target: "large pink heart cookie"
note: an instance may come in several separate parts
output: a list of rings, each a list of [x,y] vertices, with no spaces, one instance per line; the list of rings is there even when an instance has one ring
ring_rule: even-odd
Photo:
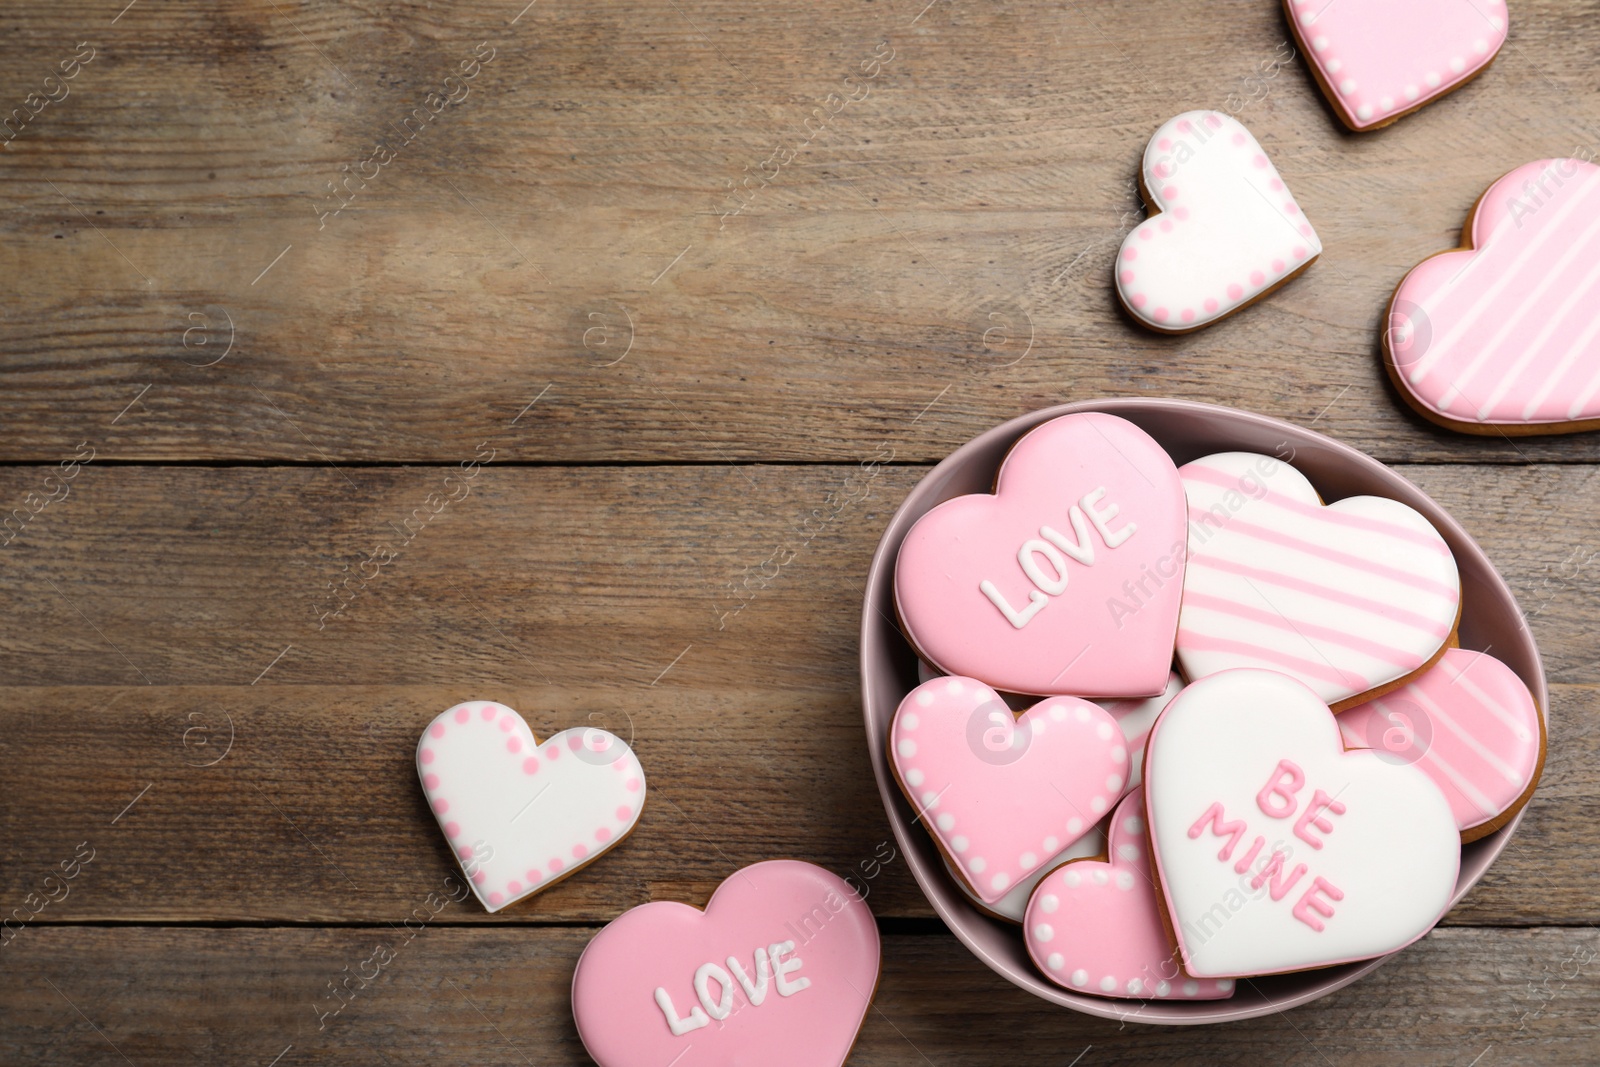
[[[900,784],[948,858],[982,901],[991,905],[1091,829],[1124,792],[1130,771],[1126,741],[1111,716],[1093,703],[1072,697],[1050,698],[1017,717],[993,689],[971,678],[949,677],[927,682],[910,692],[898,708],[890,733],[890,759]]]
[[[1119,805],[1111,821],[1107,859],[1074,860],[1056,868],[1043,879],[1030,899],[1024,923],[1024,937],[1031,958],[1047,977],[1065,988],[1104,996],[1149,999],[1222,999],[1233,995],[1232,979],[1197,979],[1183,973],[1161,917],[1163,905],[1149,860],[1145,831],[1145,800],[1142,792],[1134,792]]]
[[[1406,401],[1429,420],[1459,431],[1482,434],[1552,433],[1600,428],[1600,167],[1573,158],[1528,163],[1495,182],[1475,206],[1463,234],[1464,249],[1436,255],[1415,267],[1395,289],[1383,338],[1387,370]]]
[[[636,756],[622,739],[599,729],[569,729],[538,743],[524,720],[509,707],[490,701],[470,701],[443,712],[424,731],[417,748],[417,770],[430,806],[479,899],[491,913],[550,886],[617,845],[636,826],[645,798],[645,778]]]
[[[1507,10],[1502,0],[1284,0],[1285,12],[1304,53],[1309,58],[1318,81],[1343,124],[1359,132],[1384,126],[1467,83],[1492,61],[1507,37]]]
[[[1176,649],[1184,674],[1193,681],[1235,667],[1260,667],[1284,672],[1306,683],[1328,704],[1350,706],[1364,694],[1391,686],[1429,665],[1442,652],[1455,627],[1459,609],[1459,574],[1450,548],[1424,516],[1398,501],[1371,496],[1351,497],[1324,507],[1312,485],[1298,470],[1270,456],[1224,452],[1191,462],[1179,471],[1190,503],[1189,559]]]
[[[940,504],[916,522],[900,548],[895,577],[896,604],[907,635],[925,659],[946,673],[971,676],[1008,692],[1106,697],[1144,697],[1160,693],[1167,679],[1183,574],[1185,504],[1175,468],[1168,454],[1136,425],[1112,415],[1085,413],[1059,417],[1031,431],[1014,446],[999,470],[995,494],[966,495]]]
[[[1449,801],[1464,841],[1477,840],[1505,824],[1530,799],[1543,767],[1545,748],[1544,719],[1530,691],[1510,668],[1491,656],[1461,649],[1449,649],[1437,664],[1404,687],[1339,715],[1338,722],[1347,747],[1371,749],[1390,761],[1413,763],[1433,779]]]
[[[1314,692],[1286,675],[1260,670],[1233,670],[1191,684],[1170,704],[1153,729],[1147,754],[1146,789],[1151,841],[1172,924],[1187,972],[1200,977],[1235,977],[1302,970],[1377,956],[1399,949],[1424,935],[1449,906],[1458,871],[1461,841],[1450,805],[1433,781],[1417,767],[1387,762],[1371,751],[1345,752],[1333,714]]]
[[[655,901],[627,911],[594,936],[578,961],[572,984],[573,1013],[584,1048],[601,1067],[725,1067],[754,1063],[773,1067],[836,1067],[847,1058],[875,990],[881,960],[878,932],[869,908],[847,883],[820,867],[799,861],[775,860],[755,864],[734,873],[717,889],[704,911],[677,902]]]
[[[1186,332],[1206,326],[1251,304],[1299,274],[1320,255],[1321,243],[1279,174],[1253,136],[1239,121],[1212,110],[1182,113],[1159,128],[1146,147],[1141,184],[1153,214],[1124,239],[1116,264],[1116,288],[1123,306],[1140,324],[1162,332]]]

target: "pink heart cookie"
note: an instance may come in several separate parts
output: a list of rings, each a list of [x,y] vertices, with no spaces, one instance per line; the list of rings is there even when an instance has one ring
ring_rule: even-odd
[[[1121,303],[1141,325],[1163,332],[1182,333],[1204,327],[1247,306],[1298,275],[1320,255],[1320,241],[1277,171],[1250,132],[1235,119],[1214,111],[1193,111],[1175,117],[1159,128],[1145,149],[1141,180],[1152,214],[1125,238],[1116,263],[1116,286]]]
[[[1340,714],[1338,721],[1347,749],[1371,749],[1391,761],[1415,764],[1435,781],[1449,801],[1465,842],[1478,839],[1503,825],[1531,796],[1544,765],[1544,720],[1530,691],[1509,667],[1489,655],[1450,648],[1435,666],[1405,687]]]
[[[945,501],[917,520],[899,550],[895,579],[896,604],[906,634],[925,659],[946,673],[975,677],[1006,692],[1140,698],[1161,692],[1167,678],[1182,582],[1185,506],[1175,467],[1166,452],[1136,425],[1115,416],[1087,413],[1063,416],[1039,426],[1015,444],[999,470],[995,495],[976,494]]]
[[[1318,81],[1343,124],[1357,132],[1383,127],[1468,82],[1494,59],[1507,37],[1507,10],[1502,0],[1284,0],[1285,12],[1304,53],[1309,58]]]
[[[1130,794],[1114,812],[1109,832],[1107,860],[1085,859],[1065,863],[1049,873],[1031,896],[1024,922],[1025,943],[1034,962],[1049,979],[1066,988],[1105,996],[1147,999],[1221,999],[1233,996],[1234,982],[1229,979],[1197,979],[1183,973],[1163,923],[1162,904],[1149,861],[1145,830],[1145,803],[1142,791]]]
[[[1442,651],[1455,628],[1460,602],[1458,569],[1447,544],[1423,515],[1398,501],[1370,496],[1351,497],[1324,507],[1314,487],[1297,469],[1272,457],[1246,453],[1222,453],[1191,462],[1179,470],[1189,501],[1191,541],[1176,650],[1185,676],[1196,681],[1232,667],[1259,667],[1287,673],[1308,685],[1327,703],[1347,706],[1428,666]]]
[[[622,739],[599,729],[569,729],[540,744],[523,719],[509,707],[487,700],[457,704],[435,718],[418,741],[417,768],[428,802],[480,901],[491,913],[544,889],[616,846],[636,826],[645,798],[644,774],[634,753]]]
[[[1551,433],[1600,428],[1600,167],[1573,158],[1528,163],[1495,182],[1474,207],[1463,234],[1464,249],[1433,256],[1410,271],[1393,294],[1383,339],[1388,373],[1407,402],[1424,417],[1457,431],[1481,434]]]
[[[992,904],[1088,831],[1122,795],[1130,771],[1126,741],[1109,714],[1089,701],[1068,697],[1050,698],[1017,717],[991,687],[970,678],[948,677],[921,684],[902,701],[890,730],[890,756],[898,781],[947,856],[983,902]]]
[[[679,902],[656,901],[633,908],[610,923],[591,940],[578,961],[572,984],[573,1013],[584,1048],[600,1067],[716,1067],[758,1063],[770,1067],[838,1067],[848,1055],[874,993],[879,972],[880,946],[876,924],[866,904],[846,882],[820,867],[797,860],[759,862],[734,873],[715,891],[704,912]]]
[[[1156,867],[1186,971],[1198,977],[1237,977],[1303,970],[1373,957],[1397,950],[1426,934],[1448,907],[1458,875],[1460,840],[1451,806],[1434,782],[1417,767],[1387,762],[1371,751],[1345,751],[1333,713],[1309,688],[1282,673],[1233,669],[1191,684],[1162,713],[1148,743],[1145,790]]]

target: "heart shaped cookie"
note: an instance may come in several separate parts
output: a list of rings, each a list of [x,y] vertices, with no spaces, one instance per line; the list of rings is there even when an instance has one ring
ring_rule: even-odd
[[[907,695],[898,708],[890,732],[890,762],[905,793],[955,868],[984,903],[992,904],[1090,830],[1125,791],[1130,767],[1125,739],[1108,713],[1088,701],[1069,697],[1053,697],[1016,716],[992,688],[971,678],[949,677],[926,682]]]
[[[1189,556],[1176,649],[1184,675],[1195,681],[1234,667],[1260,667],[1284,672],[1306,683],[1328,704],[1350,707],[1368,693],[1377,694],[1430,665],[1444,649],[1455,627],[1460,605],[1459,576],[1450,548],[1424,516],[1398,501],[1371,496],[1351,497],[1325,507],[1309,481],[1296,469],[1270,456],[1224,452],[1189,463],[1179,471],[1190,504]]]
[[[1544,719],[1530,691],[1510,668],[1490,655],[1456,648],[1447,650],[1438,663],[1406,686],[1341,714],[1337,720],[1347,748],[1370,749],[1391,762],[1413,763],[1432,778],[1449,801],[1464,841],[1477,840],[1505,824],[1530,798],[1542,771],[1545,751]]]
[[[1175,467],[1167,453],[1136,425],[1112,415],[1088,413],[1063,416],[1033,429],[1013,447],[998,472],[995,495],[976,494],[945,501],[918,519],[900,547],[895,576],[896,605],[905,633],[924,659],[946,673],[974,677],[1008,692],[1106,697],[1145,697],[1160,693],[1167,680],[1182,583],[1185,503]]]
[[[1025,943],[1034,962],[1049,979],[1066,988],[1104,996],[1149,999],[1221,999],[1233,996],[1232,979],[1197,979],[1183,973],[1164,926],[1161,897],[1155,885],[1145,835],[1145,800],[1141,790],[1127,796],[1111,818],[1107,859],[1081,859],[1061,865],[1047,874],[1031,897],[1024,922]]]
[[[656,901],[633,908],[610,923],[591,940],[578,961],[572,984],[573,1013],[584,1048],[600,1067],[650,1067],[761,1064],[771,1067],[836,1067],[846,1060],[871,1000],[879,975],[880,947],[876,924],[865,902],[842,879],[812,864],[788,859],[757,863],[734,873],[715,891],[704,912],[679,902]]]
[[[1152,848],[1186,971],[1198,977],[1236,977],[1302,970],[1378,956],[1399,949],[1424,935],[1449,906],[1458,873],[1461,840],[1449,804],[1434,782],[1417,767],[1388,763],[1371,751],[1345,751],[1334,716],[1313,691],[1291,678],[1271,671],[1233,670],[1191,684],[1167,707],[1152,732],[1147,754],[1146,791]]]
[[[1507,13],[1504,0],[1284,0],[1284,10],[1304,55],[1309,59],[1317,80],[1341,121],[1354,132],[1379,128],[1462,86],[1490,64],[1507,38]]]
[[[1122,304],[1140,324],[1160,332],[1183,333],[1204,327],[1255,302],[1302,272],[1320,255],[1321,243],[1277,171],[1250,132],[1235,119],[1214,111],[1193,111],[1175,117],[1159,128],[1145,149],[1141,178],[1144,196],[1153,213],[1124,239],[1116,264],[1116,288]]]
[[[599,729],[569,729],[538,743],[523,718],[510,708],[488,700],[458,704],[436,717],[422,734],[417,750],[417,770],[429,804],[480,901],[491,913],[544,889],[616,846],[636,826],[645,798],[644,774],[634,753],[621,738]]]
[[[1600,429],[1600,167],[1571,158],[1528,163],[1495,182],[1474,207],[1463,234],[1463,249],[1434,256],[1410,271],[1392,296],[1383,340],[1387,370],[1401,394],[1422,416],[1454,430],[1480,434],[1527,434]]]

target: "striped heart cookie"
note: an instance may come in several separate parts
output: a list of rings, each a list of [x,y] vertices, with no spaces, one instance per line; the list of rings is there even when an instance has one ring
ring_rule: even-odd
[[[1339,715],[1338,720],[1347,749],[1370,749],[1389,762],[1413,763],[1435,780],[1449,802],[1465,841],[1477,840],[1505,824],[1530,798],[1542,771],[1545,749],[1544,720],[1530,691],[1510,668],[1488,654],[1450,648],[1437,664],[1406,686]]]
[[[1189,551],[1176,649],[1183,673],[1193,682],[1232,668],[1251,667],[1278,671],[1300,680],[1329,705],[1346,707],[1394,686],[1431,664],[1448,644],[1459,614],[1460,594],[1458,569],[1447,544],[1424,516],[1398,501],[1371,496],[1351,497],[1325,507],[1309,481],[1296,469],[1270,456],[1222,452],[1179,468],[1189,507]]]
[[[1491,63],[1507,37],[1507,10],[1502,0],[1283,0],[1286,16],[1320,84],[1341,122],[1356,132],[1382,127],[1465,84]]]
[[[1413,269],[1395,290],[1383,338],[1387,368],[1402,396],[1424,417],[1454,430],[1480,434],[1535,434],[1600,428],[1600,167],[1573,158],[1528,163],[1495,182],[1479,201],[1465,227],[1462,249],[1434,256]]]

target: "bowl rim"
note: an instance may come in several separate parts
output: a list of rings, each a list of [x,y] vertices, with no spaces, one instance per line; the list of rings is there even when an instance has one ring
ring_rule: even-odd
[[[910,646],[894,617],[893,573],[900,546],[915,521],[947,497],[930,500],[941,477],[967,465],[978,455],[998,446],[1006,451],[1031,429],[1064,415],[1097,412],[1119,416],[1177,414],[1218,418],[1236,425],[1283,435],[1287,442],[1314,445],[1373,477],[1408,487],[1414,499],[1403,501],[1423,512],[1445,538],[1457,559],[1474,556],[1492,590],[1517,609],[1533,677],[1519,676],[1532,692],[1549,731],[1549,695],[1541,656],[1511,589],[1483,549],[1449,512],[1392,467],[1343,442],[1287,421],[1226,406],[1176,398],[1124,397],[1077,401],[1038,409],[994,426],[966,442],[922,475],[892,515],[874,552],[864,588],[860,640],[861,687],[869,756],[890,826],[922,893],[951,932],[979,959],[1009,982],[1047,1001],[1087,1014],[1120,1021],[1170,1025],[1196,1025],[1256,1018],[1305,1004],[1341,989],[1367,975],[1398,953],[1300,974],[1322,976],[1286,996],[1261,995],[1260,1002],[1119,1000],[1075,993],[1047,981],[1030,965],[1019,968],[991,953],[977,932],[980,923],[1008,925],[981,912],[953,883],[942,863],[932,861],[923,853],[934,848],[924,834],[914,831],[900,809],[907,803],[887,764],[887,733],[875,726],[876,719],[888,724],[897,706],[880,708],[872,682],[892,639]],[[1505,849],[1526,812],[1526,804],[1502,828],[1464,847],[1458,882],[1445,914],[1462,900]]]

